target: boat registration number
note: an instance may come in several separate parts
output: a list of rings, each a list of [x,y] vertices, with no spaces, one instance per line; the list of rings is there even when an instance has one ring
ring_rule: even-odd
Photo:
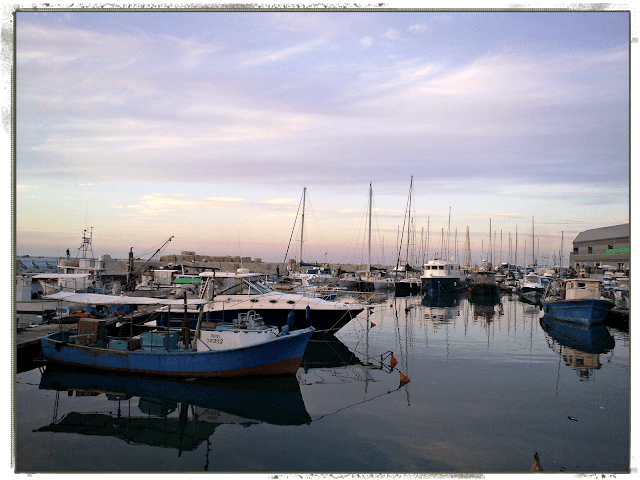
[[[221,335],[213,335],[206,338],[206,342],[212,344],[221,344],[223,343],[223,339],[219,336]]]

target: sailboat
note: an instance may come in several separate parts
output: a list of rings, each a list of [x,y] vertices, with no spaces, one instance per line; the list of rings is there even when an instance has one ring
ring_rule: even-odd
[[[411,219],[411,206],[412,190],[413,176],[411,176],[411,180],[408,199],[407,216],[404,218],[408,218],[407,227],[407,235],[406,256],[404,268],[404,277],[400,278],[396,277],[395,288],[396,293],[405,294],[419,292],[421,284],[420,279],[415,277],[413,273],[409,274],[415,270],[409,265],[409,243]],[[398,253],[397,262],[395,270],[397,275],[401,270],[400,261],[400,257],[402,245],[401,244]]]
[[[288,290],[304,291],[313,295],[316,286],[321,285],[323,290],[329,284],[337,282],[338,278],[332,274],[331,270],[326,263],[321,265],[316,262],[312,263],[303,262],[304,230],[306,203],[306,187],[304,187],[301,204],[302,212],[300,216],[301,220],[300,235],[300,247],[298,267],[298,271],[289,271],[286,280],[276,287],[279,289],[284,286],[290,287]]]
[[[393,288],[394,283],[391,278],[384,276],[379,273],[374,273],[371,263],[372,218],[372,185],[370,182],[369,190],[368,213],[368,249],[367,266],[366,270],[360,270],[355,272],[355,274],[346,274],[341,277],[339,283],[340,287],[365,292],[369,292],[378,289],[382,289]]]

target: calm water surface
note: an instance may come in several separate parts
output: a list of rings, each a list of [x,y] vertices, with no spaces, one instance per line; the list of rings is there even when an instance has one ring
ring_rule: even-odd
[[[475,299],[464,295],[450,298],[390,297],[375,304],[327,341],[312,340],[296,377],[234,381],[168,381],[95,374],[64,369],[37,369],[19,373],[14,397],[16,472],[271,472],[492,473],[529,471],[536,450],[546,472],[628,472],[630,467],[630,372],[628,331],[608,325],[598,329],[578,329],[544,319],[538,307],[520,302],[515,295]]]

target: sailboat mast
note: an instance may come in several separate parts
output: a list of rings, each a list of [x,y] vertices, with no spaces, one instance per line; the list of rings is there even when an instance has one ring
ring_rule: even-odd
[[[560,272],[562,272],[562,270],[563,264],[562,266],[563,260],[563,234],[564,232],[562,230],[561,235],[561,240],[560,259]]]
[[[513,263],[516,265],[516,270],[518,267],[518,227],[516,224],[516,246],[515,255],[515,259]]]
[[[412,190],[412,186],[413,176],[411,176],[410,187],[409,192],[408,219],[407,243],[406,258],[405,265],[408,267],[409,253],[410,234],[411,228],[411,208]],[[405,269],[405,277],[408,277],[408,268]]]
[[[449,257],[450,253],[450,247],[449,242],[450,236],[450,232],[451,212],[451,206],[449,212],[448,225],[446,253],[445,254],[447,259]]]
[[[428,216],[427,236],[426,245],[426,250],[425,255],[426,253],[426,260],[424,261],[428,261],[429,259],[429,250],[430,230],[430,216]]]
[[[305,210],[306,198],[306,187],[304,187],[303,192],[303,206],[301,218],[301,224],[300,245],[300,264],[302,263],[303,259],[303,245],[304,223]]]
[[[371,269],[371,235],[372,213],[372,185],[370,182],[369,199],[369,215],[368,222],[369,220],[368,227],[369,230],[368,235],[368,262],[367,269],[370,273]]]
[[[493,260],[492,254],[491,231],[492,233],[491,224],[491,218],[490,220],[489,239],[489,260],[492,270],[492,266]]]
[[[535,247],[535,231],[534,222],[534,218],[532,215],[532,262],[534,266],[536,266]]]

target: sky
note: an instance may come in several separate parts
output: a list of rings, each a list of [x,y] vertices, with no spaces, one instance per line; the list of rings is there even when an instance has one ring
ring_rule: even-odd
[[[367,12],[17,12],[15,22],[15,255],[54,256],[77,253],[84,230],[92,231],[94,254],[126,258],[131,247],[136,256],[147,257],[172,237],[161,254],[240,255],[277,263],[299,256],[303,189],[305,195],[303,261],[365,264],[368,260],[367,216],[370,184],[373,193],[371,262],[391,265],[407,252],[432,258],[443,253],[462,261],[468,249],[474,264],[493,254],[493,261],[515,261],[517,232],[517,263],[558,264],[561,251],[566,265],[572,241],[583,230],[629,222],[630,206],[630,12],[603,11],[483,12],[441,11]]]

